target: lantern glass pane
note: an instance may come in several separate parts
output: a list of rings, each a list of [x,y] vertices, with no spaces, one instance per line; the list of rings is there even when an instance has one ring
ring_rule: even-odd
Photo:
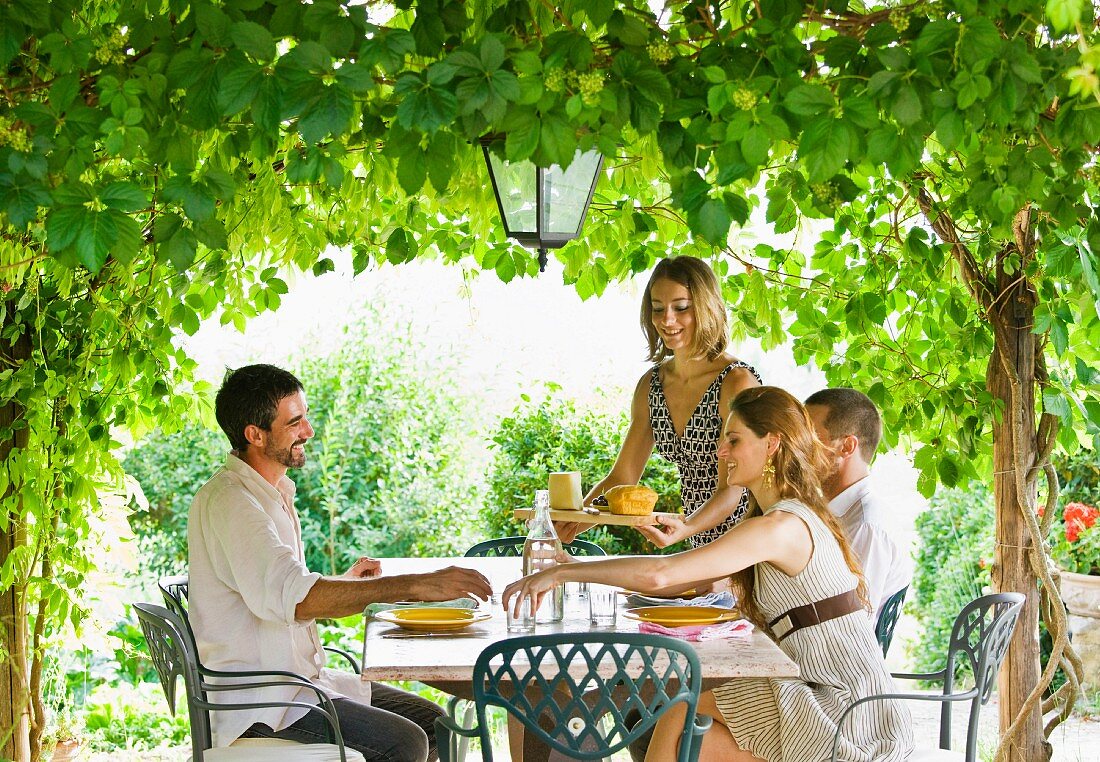
[[[536,166],[529,161],[515,162],[504,161],[494,154],[488,153],[489,159],[499,195],[499,203],[507,233],[536,233]]]
[[[601,157],[598,151],[582,152],[578,150],[568,168],[563,171],[558,165],[551,166],[542,176],[543,186],[542,233],[547,234],[575,236],[579,234],[596,175],[600,165]]]

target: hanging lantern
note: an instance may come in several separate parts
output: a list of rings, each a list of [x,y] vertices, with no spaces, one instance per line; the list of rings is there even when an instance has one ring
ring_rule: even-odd
[[[598,151],[576,152],[572,161],[564,171],[558,164],[544,169],[530,161],[510,162],[489,151],[490,139],[481,142],[494,193],[507,236],[528,247],[537,249],[540,271],[544,271],[547,259],[546,249],[559,248],[579,235],[598,179],[603,157]]]

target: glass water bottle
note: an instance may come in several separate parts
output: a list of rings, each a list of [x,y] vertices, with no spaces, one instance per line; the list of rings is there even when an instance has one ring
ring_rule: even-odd
[[[535,494],[535,516],[529,523],[529,529],[523,548],[523,571],[525,575],[556,565],[558,555],[563,549],[550,517],[549,494],[547,490],[538,490]],[[564,588],[559,583],[544,598],[535,615],[535,623],[561,622],[564,615]]]

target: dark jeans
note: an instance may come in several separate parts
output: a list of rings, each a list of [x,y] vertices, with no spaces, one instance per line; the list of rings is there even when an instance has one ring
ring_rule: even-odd
[[[444,714],[443,709],[436,704],[411,693],[372,681],[371,706],[348,699],[334,699],[334,703],[345,745],[362,753],[368,762],[422,762],[438,759],[433,721]],[[321,714],[312,711],[290,726],[278,732],[261,723],[253,724],[242,737],[272,737],[298,741],[304,743],[326,743],[330,726]]]

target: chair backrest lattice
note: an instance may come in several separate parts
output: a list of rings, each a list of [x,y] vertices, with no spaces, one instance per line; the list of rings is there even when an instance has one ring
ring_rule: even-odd
[[[672,706],[683,703],[687,710],[679,760],[685,762],[697,756],[696,706],[702,683],[697,654],[689,644],[679,639],[633,633],[565,633],[512,638],[490,645],[480,655],[475,665],[473,690],[483,744],[488,743],[485,706],[502,706],[551,749],[577,760],[603,759],[621,750],[647,732]],[[641,719],[631,726],[625,717],[633,712]],[[601,727],[600,718],[611,717],[611,728]],[[699,722],[700,729],[710,724],[708,718]]]
[[[522,536],[512,536],[482,541],[472,546],[464,553],[464,557],[517,557],[521,555],[526,538]],[[563,543],[563,549],[571,555],[583,557],[603,556],[607,553],[596,543],[578,539],[570,543]]]
[[[945,692],[950,691],[955,674],[956,665],[961,664],[969,668],[983,704],[987,702],[996,683],[996,675],[1006,654],[1025,597],[1018,593],[999,593],[984,596],[971,602],[964,607],[956,618],[952,630],[948,654],[945,684]]]
[[[180,617],[186,615],[189,580],[188,575],[165,576],[158,580],[158,585],[166,602],[166,606]]]
[[[196,639],[189,620],[188,605],[189,575],[178,575],[159,578],[158,583],[166,608],[176,615],[182,623],[184,629],[183,634],[188,637],[192,649],[197,655]]]
[[[956,668],[959,664],[967,667],[973,676],[975,696],[972,700],[968,730],[966,760],[977,759],[977,724],[980,707],[988,702],[996,683],[997,674],[1005,657],[1025,600],[1024,594],[1008,592],[983,596],[967,604],[956,617],[952,630],[944,676],[944,696],[956,692],[954,686]],[[950,748],[950,704],[944,704],[941,714],[940,748]]]
[[[887,598],[880,609],[876,623],[875,630],[876,638],[880,645],[884,657],[886,656],[891,644],[894,630],[901,612],[901,608],[909,586],[906,586]]]
[[[186,624],[177,614],[163,607],[145,603],[135,603],[134,607],[152,659],[168,701],[171,713],[175,714],[177,678],[183,677],[188,702],[192,747],[196,760],[202,760],[202,750],[211,748],[211,737],[208,711],[195,705],[194,698],[205,700],[197,659]]]

